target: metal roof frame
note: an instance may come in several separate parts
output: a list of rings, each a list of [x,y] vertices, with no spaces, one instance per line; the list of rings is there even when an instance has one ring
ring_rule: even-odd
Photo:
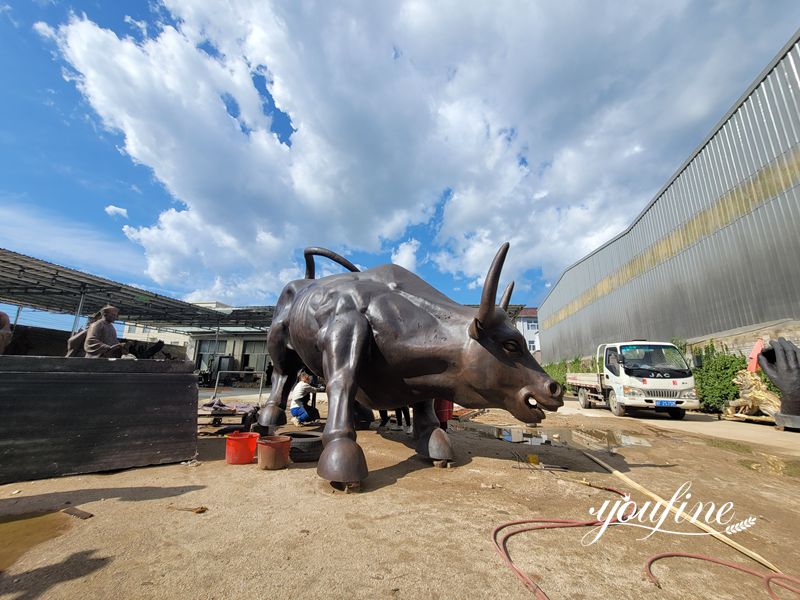
[[[104,305],[110,304],[120,309],[119,320],[166,329],[179,331],[183,328],[196,328],[208,331],[224,330],[225,327],[250,328],[254,333],[267,331],[272,322],[274,306],[215,309],[203,307],[45,261],[0,248],[0,301],[54,312],[87,316],[94,314]]]

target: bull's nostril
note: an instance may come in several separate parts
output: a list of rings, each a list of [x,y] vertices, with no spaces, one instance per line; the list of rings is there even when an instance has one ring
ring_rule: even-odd
[[[533,396],[527,396],[525,399],[526,404],[530,407],[532,408],[537,406],[537,402]]]
[[[560,395],[562,390],[561,391],[561,387],[557,382],[553,381],[548,385],[551,396],[555,397]]]

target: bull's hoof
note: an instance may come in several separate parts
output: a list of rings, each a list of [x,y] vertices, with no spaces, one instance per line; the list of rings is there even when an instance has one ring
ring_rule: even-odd
[[[441,468],[451,468],[453,462],[449,460],[443,460],[445,459],[441,460],[434,460],[433,463],[434,467]]]
[[[329,481],[344,484],[356,484],[367,478],[368,472],[366,461],[363,451],[355,441],[346,437],[333,439],[326,444],[318,462],[317,472],[320,477]]]
[[[418,440],[416,446],[416,452],[423,457],[432,459],[435,461],[454,461],[454,453],[449,436],[441,429],[437,427],[428,432],[423,433]]]
[[[271,426],[277,426],[284,425],[287,423],[285,411],[280,408],[280,406],[267,404],[259,412],[258,425],[265,428]]]
[[[259,423],[255,423],[250,426],[249,431],[257,433],[261,436],[273,435],[275,430],[276,426],[264,426],[257,424]]]

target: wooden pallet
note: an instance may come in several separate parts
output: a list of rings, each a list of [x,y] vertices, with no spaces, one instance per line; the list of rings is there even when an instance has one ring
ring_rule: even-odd
[[[749,422],[768,423],[775,424],[775,420],[773,417],[761,415],[754,415],[732,414],[729,415],[723,414],[720,419],[726,420],[744,422]]]

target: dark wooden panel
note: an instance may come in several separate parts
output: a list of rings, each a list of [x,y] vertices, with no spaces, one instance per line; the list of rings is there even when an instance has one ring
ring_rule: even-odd
[[[192,373],[195,369],[193,362],[174,360],[151,360],[74,358],[42,356],[21,356],[1,355],[0,360],[0,378],[6,372],[58,372],[73,373],[77,372],[92,373]]]
[[[71,334],[67,331],[58,330],[22,325],[16,325],[13,330],[13,336],[10,344],[5,351],[5,355],[23,355],[63,357],[66,353],[67,341]]]
[[[142,361],[24,357],[0,357],[0,483],[182,461],[194,457],[196,449],[197,382],[190,363],[171,361]]]

